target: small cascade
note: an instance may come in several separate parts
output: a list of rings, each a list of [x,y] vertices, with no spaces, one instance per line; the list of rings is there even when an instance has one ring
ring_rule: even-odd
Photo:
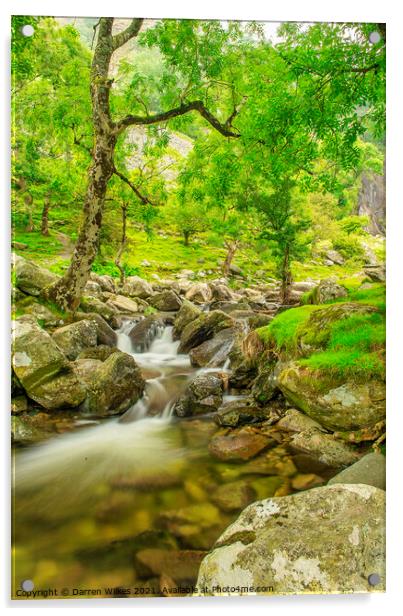
[[[117,348],[123,352],[130,354],[132,353],[132,344],[130,339],[129,334],[131,330],[137,322],[133,320],[129,319],[124,321],[120,329],[116,331],[117,337]]]

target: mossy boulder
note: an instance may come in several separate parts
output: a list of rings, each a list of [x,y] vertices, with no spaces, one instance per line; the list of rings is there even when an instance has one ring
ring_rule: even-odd
[[[164,326],[163,320],[157,315],[149,315],[134,325],[129,333],[129,337],[132,343],[134,352],[144,352],[148,350],[152,342],[159,332],[161,332]]]
[[[347,289],[335,281],[331,279],[321,280],[318,286],[317,286],[309,293],[308,298],[308,303],[313,304],[322,304],[336,300],[342,298],[346,298],[348,295]]]
[[[81,408],[84,413],[94,416],[103,416],[121,414],[136,402],[142,396],[145,385],[140,370],[132,356],[122,352],[118,351],[109,356],[105,361],[97,365],[95,370],[81,373],[88,391],[88,395]],[[89,362],[99,362],[99,360],[79,360]]]
[[[315,428],[310,428],[306,430],[295,434],[290,441],[290,446],[294,451],[305,454],[312,459],[332,468],[340,468],[348,466],[358,461],[361,455],[354,446],[339,440],[332,434],[325,433]]]
[[[323,426],[331,430],[357,430],[373,426],[385,418],[385,409],[386,387],[383,381],[376,379],[371,379],[361,382],[343,377],[336,377],[328,372],[313,370],[306,366],[302,366],[295,362],[291,362],[284,365],[278,377],[278,386],[288,401]]]
[[[200,374],[193,379],[188,385],[183,395],[178,400],[175,405],[174,411],[176,415],[181,417],[204,414],[210,413],[218,409],[222,402],[223,390],[223,383],[221,379],[214,375],[210,374]]]
[[[211,339],[204,342],[200,345],[192,349],[189,354],[190,360],[193,366],[203,367],[204,366],[215,367],[222,366],[227,359],[234,344],[237,333],[236,329],[232,328],[228,328],[220,331]]]
[[[180,340],[181,340],[178,352],[181,353],[186,353],[195,347],[212,338],[221,330],[233,327],[235,325],[235,321],[228,315],[221,311],[216,310],[208,313],[201,313],[196,319],[192,321],[183,329]]]
[[[97,325],[94,320],[87,319],[89,320],[83,320],[64,326],[55,330],[52,335],[54,341],[68,359],[75,360],[83,349],[89,347],[95,347],[97,344]]]
[[[185,295],[185,298],[190,301],[200,304],[205,304],[211,301],[213,296],[212,291],[210,287],[207,283],[201,283],[201,282],[193,285],[188,289]]]
[[[90,313],[95,313],[99,315],[109,323],[113,321],[113,320],[119,312],[112,304],[108,304],[102,301],[98,298],[91,296],[83,296],[80,301],[80,307],[83,312]]]
[[[201,309],[196,306],[191,302],[183,298],[182,304],[175,318],[173,330],[173,339],[177,340],[180,338],[183,331],[186,326],[200,316],[202,312]]]
[[[237,520],[220,536],[213,549],[201,563],[197,584],[198,588],[207,587],[209,594],[221,594],[220,587],[273,587],[276,593],[284,594],[307,593],[337,593],[368,592],[372,590],[385,590],[385,491],[366,485],[349,485],[341,484],[316,488],[293,495],[271,498],[253,503],[243,511]],[[375,572],[380,576],[380,583],[375,587],[370,586],[368,577]]]
[[[39,266],[36,263],[29,261],[18,255],[13,255],[14,272],[15,280],[15,285],[22,291],[30,295],[37,296],[43,295],[45,289],[57,281],[60,278],[55,274],[46,269]]]
[[[181,298],[172,290],[164,290],[163,292],[157,293],[149,300],[151,305],[155,308],[161,311],[166,311],[168,312],[173,311],[177,311],[180,309],[182,302]]]
[[[115,332],[102,316],[96,313],[83,313],[77,312],[75,315],[75,321],[89,320],[93,321],[96,325],[97,329],[97,344],[102,345],[107,345],[112,347],[117,344],[117,336]]]
[[[130,297],[137,297],[146,300],[153,295],[154,291],[150,283],[138,276],[131,276],[126,278],[125,282],[121,290],[122,295]]]
[[[48,410],[66,407],[76,407],[83,401],[86,395],[86,390],[78,379],[66,357],[49,334],[28,317],[23,317],[13,322],[12,365],[19,382],[29,397]]]

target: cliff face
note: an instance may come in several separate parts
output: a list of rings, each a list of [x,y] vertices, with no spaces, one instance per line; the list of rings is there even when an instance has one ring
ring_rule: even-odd
[[[366,229],[370,234],[377,235],[381,234],[385,236],[386,216],[386,189],[385,182],[386,176],[384,171],[384,175],[372,174],[362,174],[362,182],[358,198],[357,213],[360,215],[366,215],[369,219],[369,223]]]

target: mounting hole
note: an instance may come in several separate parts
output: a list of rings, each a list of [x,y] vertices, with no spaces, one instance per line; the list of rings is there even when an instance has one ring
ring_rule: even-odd
[[[381,36],[379,32],[378,31],[374,31],[370,33],[368,39],[369,37],[369,42],[372,44],[376,44],[380,42],[381,38]]]
[[[29,37],[33,36],[33,35],[35,31],[33,26],[29,24],[25,24],[27,25],[22,26],[21,31],[24,36]]]
[[[379,584],[381,580],[380,575],[376,573],[373,573],[368,576],[368,582],[371,586],[375,586]]]
[[[24,580],[21,585],[23,591],[30,592],[34,589],[34,583],[32,580],[28,579],[29,580]]]

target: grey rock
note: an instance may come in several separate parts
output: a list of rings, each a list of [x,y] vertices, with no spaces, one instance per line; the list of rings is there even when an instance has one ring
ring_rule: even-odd
[[[370,485],[383,490],[386,489],[386,457],[380,453],[369,453],[361,458],[359,461],[345,469],[333,477],[328,483],[330,485],[342,483],[345,484],[363,484]]]

